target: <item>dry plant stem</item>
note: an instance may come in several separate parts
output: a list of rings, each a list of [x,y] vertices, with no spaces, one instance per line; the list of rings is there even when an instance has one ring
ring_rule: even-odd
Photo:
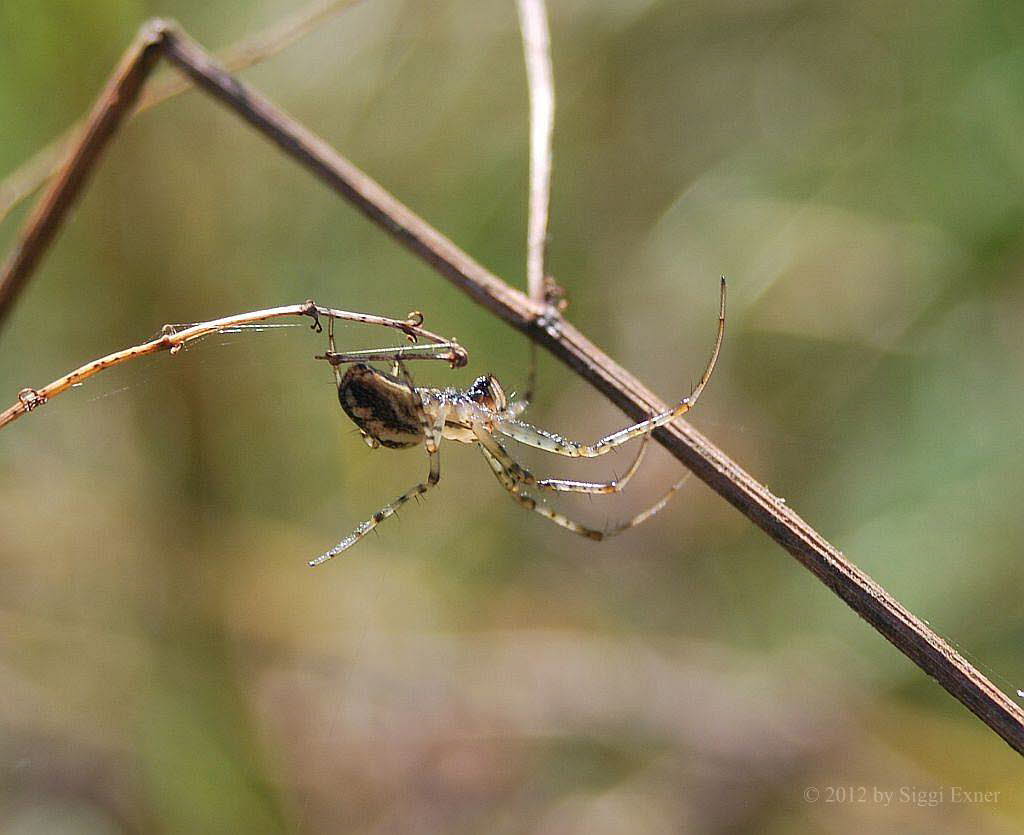
[[[39,389],[27,388],[22,390],[16,403],[0,413],[0,429],[25,414],[43,405],[58,395],[97,374],[137,358],[165,351],[173,353],[191,341],[232,328],[278,318],[302,316],[312,318],[314,329],[320,330],[319,317],[337,319],[392,328],[402,331],[411,340],[423,338],[429,345],[413,347],[420,349],[403,355],[403,359],[427,359],[442,360],[455,367],[465,366],[468,358],[465,351],[454,340],[447,340],[420,327],[421,317],[415,311],[406,321],[324,307],[308,302],[236,314],[201,323],[180,327],[165,325],[161,336],[142,344],[117,351],[87,363]]]
[[[34,268],[37,260],[51,241],[64,216],[79,193],[98,155],[135,100],[140,88],[159,56],[161,36],[159,27],[148,23],[140,32],[118,66],[89,117],[78,143],[73,149],[62,168],[29,217],[23,232],[0,272],[0,323],[22,289],[24,281]]]
[[[545,300],[545,261],[550,200],[550,184],[552,164],[552,139],[555,102],[549,31],[544,0],[518,0],[518,7],[527,73],[530,105],[530,186],[527,258],[527,285],[530,298],[539,302]]]
[[[312,133],[296,123],[259,94],[223,72],[201,48],[168,23],[152,23],[129,55],[139,65],[145,65],[150,47],[159,44],[167,56],[206,89],[381,226],[396,239],[489,310],[562,360],[637,421],[664,410],[666,405],[565,320],[492,274]],[[1024,753],[1024,712],[942,639],[856,566],[786,505],[711,442],[681,419],[656,431],[654,438],[804,565],[878,631],[1020,753]],[[55,203],[50,195],[33,217],[32,224],[55,224],[49,215]],[[38,259],[43,243],[30,224],[23,239],[38,249],[25,262],[30,266]],[[0,317],[9,309],[12,296],[0,293]],[[114,80],[133,74],[132,61],[124,63]],[[79,152],[74,158],[87,168],[96,156]],[[81,180],[85,171],[73,173]]]
[[[218,57],[224,66],[234,73],[259,63],[280,52],[312,32],[326,19],[363,0],[318,0],[292,15],[278,21],[263,31],[242,40],[220,52]],[[46,183],[57,170],[73,146],[85,123],[78,122],[62,135],[45,146],[0,182],[0,222],[18,205]],[[187,78],[177,75],[162,79],[148,87],[130,116],[134,116],[190,89],[192,84]]]

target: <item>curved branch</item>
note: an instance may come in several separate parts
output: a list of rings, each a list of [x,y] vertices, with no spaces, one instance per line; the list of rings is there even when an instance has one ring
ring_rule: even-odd
[[[401,330],[412,342],[422,337],[427,345],[388,351],[388,358],[400,350],[403,360],[420,359],[444,360],[454,367],[463,367],[469,358],[466,352],[455,340],[448,340],[422,328],[422,315],[414,310],[405,321],[369,314],[345,311],[319,306],[310,300],[303,303],[230,315],[205,322],[183,326],[163,325],[161,336],[141,344],[117,351],[91,361],[68,373],[39,389],[27,388],[21,390],[15,403],[0,413],[0,429],[71,388],[100,373],[137,358],[166,351],[173,354],[189,342],[230,329],[283,317],[302,316],[313,318],[313,330],[322,331],[319,318],[339,319]],[[367,359],[375,359],[380,352],[360,352]]]

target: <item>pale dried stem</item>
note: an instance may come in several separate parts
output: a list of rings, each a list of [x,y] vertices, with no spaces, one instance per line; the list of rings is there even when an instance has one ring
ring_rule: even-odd
[[[414,311],[405,321],[324,307],[308,302],[236,314],[186,326],[164,325],[161,336],[144,343],[117,351],[91,361],[40,388],[26,388],[21,391],[17,402],[0,413],[0,429],[95,375],[140,357],[167,351],[173,354],[188,343],[214,333],[283,317],[311,317],[314,321],[313,327],[320,331],[319,317],[379,326],[400,330],[411,340],[422,339],[439,349],[434,353],[414,352],[404,355],[402,359],[431,359],[445,361],[454,367],[466,365],[467,353],[453,340],[448,340],[421,327],[422,317]]]
[[[527,74],[530,106],[530,183],[527,258],[527,280],[528,294],[533,301],[543,302],[545,298],[546,257],[552,163],[552,140],[555,104],[549,28],[544,0],[517,0]]]

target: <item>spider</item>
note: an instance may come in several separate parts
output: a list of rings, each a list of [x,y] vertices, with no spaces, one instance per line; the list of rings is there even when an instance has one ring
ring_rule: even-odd
[[[440,481],[440,443],[445,440],[477,445],[497,480],[522,508],[538,513],[557,525],[597,542],[612,537],[641,523],[661,510],[690,474],[677,482],[651,506],[622,523],[604,531],[588,527],[538,502],[525,488],[562,492],[606,494],[621,492],[638,468],[651,432],[683,415],[692,408],[712,375],[724,339],[726,284],[722,277],[716,340],[708,363],[696,387],[673,408],[587,444],[568,439],[518,420],[529,404],[529,398],[511,401],[494,375],[479,376],[468,389],[416,387],[404,362],[417,347],[338,353],[335,349],[332,318],[328,330],[328,352],[318,357],[331,363],[341,407],[371,448],[403,449],[423,445],[429,458],[428,477],[380,509],[329,550],[309,562],[310,567],[318,565],[349,549],[406,503],[425,494]],[[643,440],[637,455],[623,477],[605,482],[587,482],[555,478],[538,478],[515,460],[498,437],[573,459],[598,457],[641,435]],[[384,373],[363,360],[391,361],[391,373]],[[344,374],[339,367],[349,365]]]

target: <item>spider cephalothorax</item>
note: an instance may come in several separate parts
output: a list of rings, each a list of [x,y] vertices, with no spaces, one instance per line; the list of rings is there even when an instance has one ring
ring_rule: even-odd
[[[725,283],[722,279],[717,337],[711,356],[698,385],[673,408],[604,437],[591,444],[580,443],[537,428],[518,419],[527,402],[511,402],[493,375],[479,376],[467,390],[415,387],[405,365],[405,360],[422,355],[415,346],[340,354],[335,351],[333,329],[328,330],[329,351],[322,357],[332,364],[341,405],[371,447],[406,448],[423,443],[430,459],[428,478],[383,507],[334,547],[310,563],[315,566],[348,549],[412,498],[423,495],[440,480],[440,445],[443,439],[477,446],[497,479],[518,504],[577,534],[598,541],[638,525],[662,508],[683,482],[679,481],[653,505],[621,524],[604,531],[588,527],[537,501],[527,490],[606,494],[620,491],[639,466],[643,447],[623,477],[604,482],[587,482],[553,478],[538,478],[514,459],[503,444],[510,440],[570,458],[599,457],[640,436],[646,442],[652,431],[683,415],[692,407],[709,380],[722,345],[725,316]],[[387,374],[358,360],[370,357],[393,362],[393,374]],[[337,366],[352,363],[343,375]]]
[[[508,399],[497,379],[492,375],[479,376],[466,392],[469,398],[495,412],[502,413],[508,409]]]

